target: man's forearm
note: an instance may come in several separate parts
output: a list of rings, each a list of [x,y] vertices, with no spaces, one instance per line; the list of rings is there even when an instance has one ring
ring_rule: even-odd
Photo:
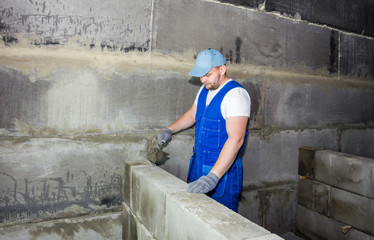
[[[215,164],[211,170],[214,174],[215,174],[220,178],[222,177],[231,166],[236,158],[239,151],[242,145],[243,145],[244,139],[229,138],[226,142],[220,154],[218,159]]]
[[[232,117],[226,119],[226,129],[228,134],[228,138],[222,149],[218,159],[213,167],[211,171],[219,177],[221,178],[231,166],[236,158],[238,153],[244,142],[246,132],[246,128],[248,120],[248,117]]]

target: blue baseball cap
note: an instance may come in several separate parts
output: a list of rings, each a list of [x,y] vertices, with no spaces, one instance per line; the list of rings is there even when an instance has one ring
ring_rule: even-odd
[[[227,62],[226,61],[225,57],[217,50],[213,49],[208,49],[204,50],[199,53],[196,59],[195,67],[189,72],[189,75],[196,77],[201,77],[205,75],[214,67],[223,65]]]

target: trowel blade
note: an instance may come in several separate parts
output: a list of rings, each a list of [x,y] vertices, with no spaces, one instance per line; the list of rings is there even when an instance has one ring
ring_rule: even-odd
[[[148,154],[148,159],[152,162],[157,165],[160,165],[166,162],[169,158],[169,153],[165,152],[160,149],[156,148],[150,148]]]

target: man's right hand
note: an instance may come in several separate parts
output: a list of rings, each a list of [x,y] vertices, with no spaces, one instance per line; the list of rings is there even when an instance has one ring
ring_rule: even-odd
[[[171,130],[167,128],[168,129],[166,129],[162,132],[158,134],[158,144],[160,147],[167,143],[167,142],[171,140],[172,134],[172,130]]]

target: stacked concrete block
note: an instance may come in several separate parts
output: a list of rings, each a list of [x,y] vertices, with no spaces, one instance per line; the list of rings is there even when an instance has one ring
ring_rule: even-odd
[[[296,20],[276,14],[268,14],[263,11],[257,11],[253,9],[239,8],[235,6],[206,1],[200,1],[192,3],[183,1],[160,1],[154,4],[154,24],[157,28],[157,34],[153,34],[151,41],[154,50],[165,52],[183,52],[190,49],[199,50],[209,47],[220,49],[231,63],[250,63],[256,65],[283,67],[294,69],[305,67],[316,72],[322,72],[326,70],[330,73],[342,75],[365,77],[372,78],[374,71],[372,63],[373,47],[373,41],[362,36],[349,34],[341,31],[354,21],[346,20],[352,18],[359,23],[351,30],[366,34],[373,34],[373,29],[369,19],[372,14],[369,9],[372,8],[368,2],[353,5],[362,11],[360,16],[352,15],[350,9],[351,1],[334,1],[339,8],[348,7],[341,14],[338,20],[331,18],[331,13],[326,13],[322,2],[303,1],[303,3],[296,3],[292,1],[263,1],[266,10],[271,11],[278,10],[293,15],[301,14],[304,20],[321,23],[316,20],[322,20],[321,25],[311,24],[307,21]],[[230,1],[220,1],[233,3],[248,6],[242,1]],[[172,38],[168,37],[176,31],[182,32]],[[337,29],[326,27],[325,24],[336,25]],[[185,22],[190,23],[181,29],[178,27]],[[224,35],[222,31],[222,26],[229,26],[224,29]],[[316,10],[317,16],[310,16]],[[366,24],[366,29],[360,29]],[[347,21],[344,25],[340,21]],[[311,7],[317,8],[311,11]],[[323,19],[325,15],[328,19]]]
[[[310,209],[299,204],[297,207],[297,211],[298,213],[296,221],[297,221],[297,230],[310,239],[332,239],[341,240],[345,239],[356,240],[373,240],[374,238],[373,236],[365,233],[349,226],[341,222],[333,220],[333,219],[326,216]]]
[[[305,0],[296,2],[292,0],[268,0],[265,4],[265,11],[275,11],[293,17],[297,17],[297,14],[302,19],[307,21],[335,27],[341,29],[348,30],[348,31],[369,36],[374,36],[374,20],[370,17],[373,12],[373,2],[368,0],[359,1],[339,0],[324,1],[318,0]],[[224,2],[232,2],[231,0]],[[233,1],[236,2],[243,2],[241,1]]]
[[[152,39],[153,49],[164,52],[178,51],[183,52],[190,49],[201,50],[209,47],[221,50],[230,63],[250,63],[256,65],[262,65],[295,68],[305,66],[310,69],[329,69],[336,63],[330,61],[331,48],[330,43],[331,35],[337,36],[336,32],[329,29],[311,25],[305,22],[294,22],[276,15],[262,13],[247,9],[209,1],[186,2],[180,0],[176,1],[159,1],[155,3],[154,23],[157,28],[157,34],[154,34]],[[172,37],[168,37],[175,32],[182,32]],[[190,23],[185,26],[185,22]],[[180,28],[181,24],[185,27]]]
[[[192,194],[186,192],[187,184],[156,166],[150,166],[148,162],[130,161],[125,163],[125,183],[124,194],[130,197],[124,199],[124,221],[130,226],[135,226],[124,231],[124,239],[133,239],[133,237],[145,236],[142,239],[225,239],[245,239],[268,240],[283,239],[278,236],[253,223],[206,196],[202,194]]]
[[[351,239],[359,239],[352,237],[357,235],[365,236],[365,239],[374,239],[374,201],[374,180],[373,175],[374,163],[374,159],[364,158],[332,151],[306,147],[300,148],[299,169],[300,178],[298,193],[298,205],[297,230],[313,239],[338,239],[342,238]],[[327,233],[323,229],[330,225],[333,230]],[[349,233],[350,229],[355,229],[354,234]],[[311,227],[307,228],[310,222]],[[320,219],[317,223],[316,219]]]
[[[327,151],[317,151],[315,154],[315,158],[314,179],[332,186],[336,188],[343,189],[359,195],[371,198],[374,198],[374,177],[373,173],[374,169],[374,159],[360,157],[326,150]]]

